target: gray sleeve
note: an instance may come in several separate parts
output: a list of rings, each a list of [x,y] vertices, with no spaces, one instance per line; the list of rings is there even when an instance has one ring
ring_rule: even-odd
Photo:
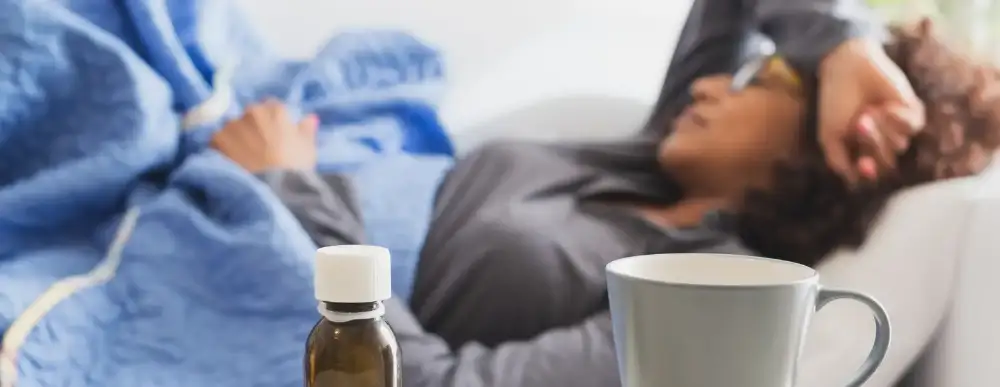
[[[552,329],[527,341],[510,341],[489,349],[477,343],[465,344],[456,349],[451,349],[443,339],[424,331],[405,306],[396,300],[390,300],[386,305],[387,319],[397,336],[403,357],[402,373],[404,387],[611,387],[620,385],[610,312],[604,310],[572,326]],[[706,253],[751,254],[732,238],[718,239],[717,244],[696,250]],[[518,302],[507,298],[496,302]],[[484,323],[480,321],[469,321],[470,325]],[[503,320],[488,323],[503,324]],[[514,314],[511,319],[520,318]],[[508,282],[517,278],[507,278]]]
[[[866,36],[881,38],[884,34],[881,24],[876,21],[861,0],[695,0],[676,46],[655,108],[646,127],[646,132],[661,136],[668,133],[671,119],[690,102],[689,88],[696,78],[708,75],[735,71],[749,45],[765,37],[773,40],[779,53],[787,58],[797,68],[812,72],[825,55],[842,42],[854,38]]]
[[[407,387],[606,387],[619,385],[612,333],[610,315],[606,312],[598,314],[575,326],[551,330],[529,341],[504,343],[492,349],[475,343],[467,344],[453,351],[438,337],[425,333],[412,315],[397,301],[391,300],[387,305],[387,319],[397,336],[403,356],[403,384]]]
[[[286,170],[270,170],[256,175],[260,180],[267,184],[283,203],[293,214],[314,242],[319,246],[325,246],[362,243],[364,239],[364,227],[354,197],[354,191],[348,178],[340,175],[320,175],[312,171]]]
[[[757,28],[774,42],[779,53],[790,61],[795,67],[814,73],[823,58],[837,46],[846,40],[863,37],[880,40],[886,36],[884,26],[874,15],[863,0],[752,0]]]

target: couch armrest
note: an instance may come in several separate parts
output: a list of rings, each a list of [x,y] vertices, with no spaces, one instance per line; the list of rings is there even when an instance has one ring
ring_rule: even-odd
[[[1000,280],[996,277],[1000,270],[1000,196],[1000,166],[994,166],[981,177],[979,185],[970,197],[974,210],[968,226],[964,231],[961,251],[961,266],[954,292],[954,299],[951,312],[940,332],[936,343],[922,364],[918,385],[930,387],[979,387],[996,384],[996,366],[1000,361],[1000,329],[995,329],[1000,319],[1000,304],[996,300],[996,295],[1000,293]]]
[[[968,198],[977,183],[975,179],[960,179],[917,187],[900,193],[893,198],[865,245],[856,252],[841,252],[830,257],[820,266],[821,282],[826,286],[863,291],[872,295],[884,304],[890,316],[893,333],[892,344],[884,362],[866,386],[873,387],[887,387],[895,385],[928,344],[947,314],[959,264],[958,253],[963,243],[972,207]],[[812,324],[800,364],[800,386],[843,386],[861,363],[872,345],[874,330],[870,311],[859,303],[837,302],[819,312]]]

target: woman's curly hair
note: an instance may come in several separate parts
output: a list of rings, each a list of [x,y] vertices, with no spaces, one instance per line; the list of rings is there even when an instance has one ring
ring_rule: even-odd
[[[828,167],[813,130],[803,140],[809,157],[779,166],[776,189],[749,193],[738,221],[741,237],[748,246],[767,256],[813,265],[838,247],[858,247],[863,243],[871,226],[892,194],[904,188],[932,181],[975,174],[985,168],[1000,143],[1000,73],[995,67],[974,63],[969,57],[958,54],[932,33],[931,23],[925,20],[912,26],[891,28],[891,41],[884,47],[890,58],[902,69],[925,106],[926,126],[912,139],[910,149],[897,158],[897,172],[878,181],[849,189],[845,182]],[[807,128],[815,128],[815,109],[812,109]]]

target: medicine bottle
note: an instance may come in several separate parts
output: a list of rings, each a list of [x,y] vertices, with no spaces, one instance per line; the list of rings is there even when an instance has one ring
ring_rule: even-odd
[[[390,252],[383,247],[356,245],[342,245],[321,248],[316,252],[315,277],[315,295],[320,304],[318,308],[321,318],[308,337],[304,362],[306,387],[401,387],[400,352],[394,333],[383,318],[384,310],[383,302],[391,297],[390,266]]]

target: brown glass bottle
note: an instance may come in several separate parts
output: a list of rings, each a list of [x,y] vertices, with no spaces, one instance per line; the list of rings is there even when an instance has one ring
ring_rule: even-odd
[[[343,245],[322,248],[317,251],[314,282],[316,298],[319,302],[318,311],[322,317],[312,330],[307,340],[304,361],[304,387],[402,387],[400,351],[394,334],[384,319],[385,310],[382,302],[391,298],[391,269],[389,251],[381,246]]]
[[[349,319],[351,315],[355,315],[374,312],[382,307],[377,303],[337,303],[323,302],[328,314],[340,317],[334,319],[347,321],[332,321],[324,317],[313,328],[307,342],[305,362],[305,387],[402,387],[400,373],[400,352],[394,335],[388,324],[381,317],[361,316],[368,318]]]

